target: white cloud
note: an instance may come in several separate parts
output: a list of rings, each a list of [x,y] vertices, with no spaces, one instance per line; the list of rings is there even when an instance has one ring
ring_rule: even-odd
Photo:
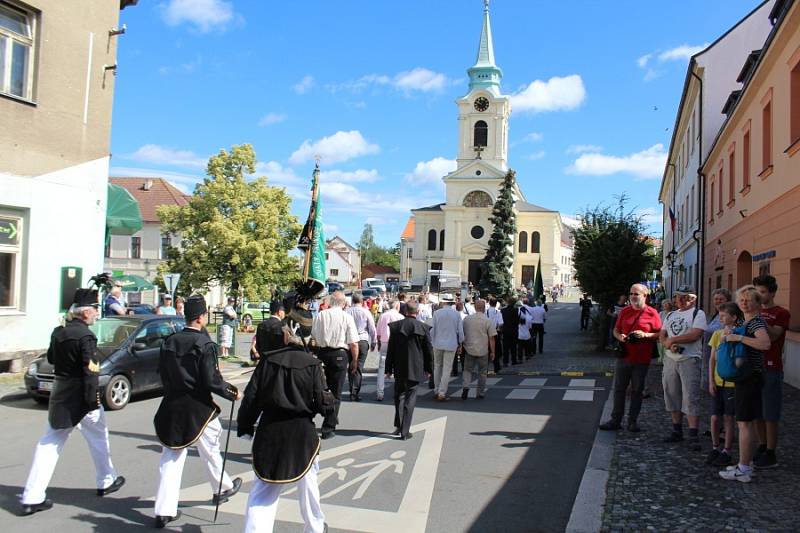
[[[639,208],[634,211],[634,215],[640,217],[644,226],[650,226],[661,227],[663,224],[662,220],[663,214],[662,210],[654,207],[650,207],[648,208]]]
[[[650,60],[651,58],[652,60],[653,55],[651,52],[650,54],[646,54],[642,56],[637,59],[637,63],[640,68],[645,68]]]
[[[199,174],[195,175],[174,172],[170,171],[146,169],[133,167],[111,167],[109,170],[109,175],[115,177],[139,177],[162,178],[167,180],[185,194],[191,194],[196,184],[202,182],[204,175]]]
[[[416,185],[435,183],[439,181],[446,175],[455,170],[457,165],[456,161],[436,156],[433,160],[418,162],[412,172],[405,175],[405,180],[409,183]]]
[[[327,217],[326,213],[344,213],[359,217],[381,217],[385,218],[387,213],[397,213],[408,214],[409,210],[424,205],[435,203],[436,199],[421,197],[417,194],[406,196],[395,194],[385,194],[366,191],[362,188],[350,184],[335,182],[322,183],[320,189],[323,205],[323,218]]]
[[[378,145],[369,143],[358,130],[347,131],[339,131],[332,135],[314,142],[307,140],[289,157],[290,164],[299,164],[312,160],[319,155],[326,164],[332,164],[349,160],[360,156],[378,153],[380,149]]]
[[[686,44],[681,45],[663,52],[659,53],[658,58],[660,62],[676,60],[687,61],[694,55],[708,47],[709,43],[705,43],[694,46]]]
[[[333,224],[329,224],[323,223],[323,231],[325,235],[329,236],[336,233],[337,232],[339,228],[337,225]]]
[[[328,181],[335,182],[351,183],[362,182],[374,182],[380,180],[381,177],[376,169],[369,170],[363,169],[358,169],[353,171],[330,170],[322,171],[320,177],[323,183]]]
[[[355,80],[334,84],[330,84],[325,87],[333,93],[344,90],[356,93],[360,92],[372,86],[388,86],[408,94],[415,92],[439,92],[458,81],[447,77],[444,73],[439,73],[423,67],[417,67],[411,70],[401,72],[393,76],[382,74],[369,74]]]
[[[373,225],[382,225],[393,224],[397,222],[396,220],[380,216],[367,216],[365,223]]]
[[[180,150],[164,147],[154,144],[147,144],[140,147],[135,153],[122,156],[122,158],[159,165],[165,165],[192,168],[206,168],[208,159],[201,157],[190,151]]]
[[[270,112],[261,118],[258,123],[259,126],[265,126],[278,123],[285,121],[289,117],[285,114],[277,113]]]
[[[582,155],[567,168],[566,172],[570,174],[587,175],[610,175],[620,173],[630,174],[640,179],[657,179],[662,176],[667,154],[663,145],[659,143],[639,152],[624,156],[612,156],[596,153],[586,153]]]
[[[541,159],[545,157],[546,153],[545,151],[540,150],[528,156],[528,159],[533,160],[537,160]]]
[[[176,26],[185,22],[191,25],[200,32],[208,32],[214,29],[224,29],[234,18],[235,14],[231,3],[223,0],[170,0],[167,5],[161,4],[162,16],[165,22],[171,26]]]
[[[275,161],[259,162],[256,165],[256,174],[266,176],[270,185],[301,185],[304,179],[297,175],[293,169],[286,167]],[[311,179],[310,173],[307,182],[310,188]]]
[[[579,154],[587,152],[601,152],[603,149],[603,147],[595,145],[589,144],[579,144],[577,145],[571,145],[566,149],[566,154]]]
[[[538,142],[542,140],[543,140],[543,134],[539,132],[531,132],[523,138],[523,141]]]
[[[315,83],[313,76],[307,75],[302,78],[302,80],[293,86],[294,92],[298,94],[305,94],[311,90],[314,87]]]
[[[586,100],[586,92],[581,75],[571,75],[564,77],[553,77],[546,81],[536,80],[512,95],[511,102],[514,110],[524,112],[528,111],[534,113],[576,109]]]

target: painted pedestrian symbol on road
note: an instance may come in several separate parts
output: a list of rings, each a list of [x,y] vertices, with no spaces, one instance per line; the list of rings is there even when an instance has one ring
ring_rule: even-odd
[[[374,461],[358,465],[353,465],[353,468],[363,468],[373,466],[370,470],[351,480],[337,488],[321,495],[321,499],[327,498],[345,490],[359,482],[362,483],[351,499],[356,500],[360,499],[369,488],[372,483],[385,471],[394,468],[394,472],[402,475],[404,463],[398,460],[406,455],[405,451],[400,450],[392,453],[387,460]]]

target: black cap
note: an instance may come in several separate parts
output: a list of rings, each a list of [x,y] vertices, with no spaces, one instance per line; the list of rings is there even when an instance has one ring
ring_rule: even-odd
[[[77,307],[99,306],[98,295],[98,290],[80,288],[75,291],[73,300],[73,304]]]
[[[271,314],[273,315],[281,311],[285,311],[285,309],[284,305],[281,301],[276,299],[276,300],[271,301],[269,308]]]
[[[206,302],[203,296],[199,295],[193,295],[185,301],[184,310],[184,315],[187,321],[191,321],[195,320],[203,314],[207,312]]]

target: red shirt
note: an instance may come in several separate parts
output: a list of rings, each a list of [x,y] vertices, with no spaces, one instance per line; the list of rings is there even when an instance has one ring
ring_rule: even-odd
[[[626,335],[635,330],[640,330],[647,333],[655,333],[660,331],[662,324],[659,314],[655,309],[647,305],[642,310],[638,310],[630,306],[623,308],[620,312],[617,319],[616,326],[617,331]],[[626,348],[626,354],[625,361],[631,363],[642,363],[649,364],[652,358],[654,342],[658,340],[655,336],[653,339],[641,340],[637,342],[628,342],[625,344]]]
[[[788,310],[777,305],[769,308],[762,308],[760,314],[763,320],[770,326],[780,326],[784,330],[780,337],[772,342],[769,350],[764,352],[764,365],[767,370],[772,371],[783,371],[782,358],[782,353],[785,341],[786,333],[790,320],[790,314]]]

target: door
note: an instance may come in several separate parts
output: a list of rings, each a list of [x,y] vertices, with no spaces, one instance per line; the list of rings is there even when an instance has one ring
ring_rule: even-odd
[[[482,260],[468,260],[468,279],[469,283],[472,283],[474,287],[477,287],[479,283],[481,274],[480,267],[483,262]]]
[[[168,320],[148,322],[134,337],[134,344],[144,345],[144,349],[132,350],[132,364],[133,390],[137,392],[161,387],[160,377],[157,372],[161,346],[166,338],[174,332],[172,323]]]
[[[535,275],[535,266],[531,265],[522,265],[521,282],[525,287],[532,287],[534,281]]]

